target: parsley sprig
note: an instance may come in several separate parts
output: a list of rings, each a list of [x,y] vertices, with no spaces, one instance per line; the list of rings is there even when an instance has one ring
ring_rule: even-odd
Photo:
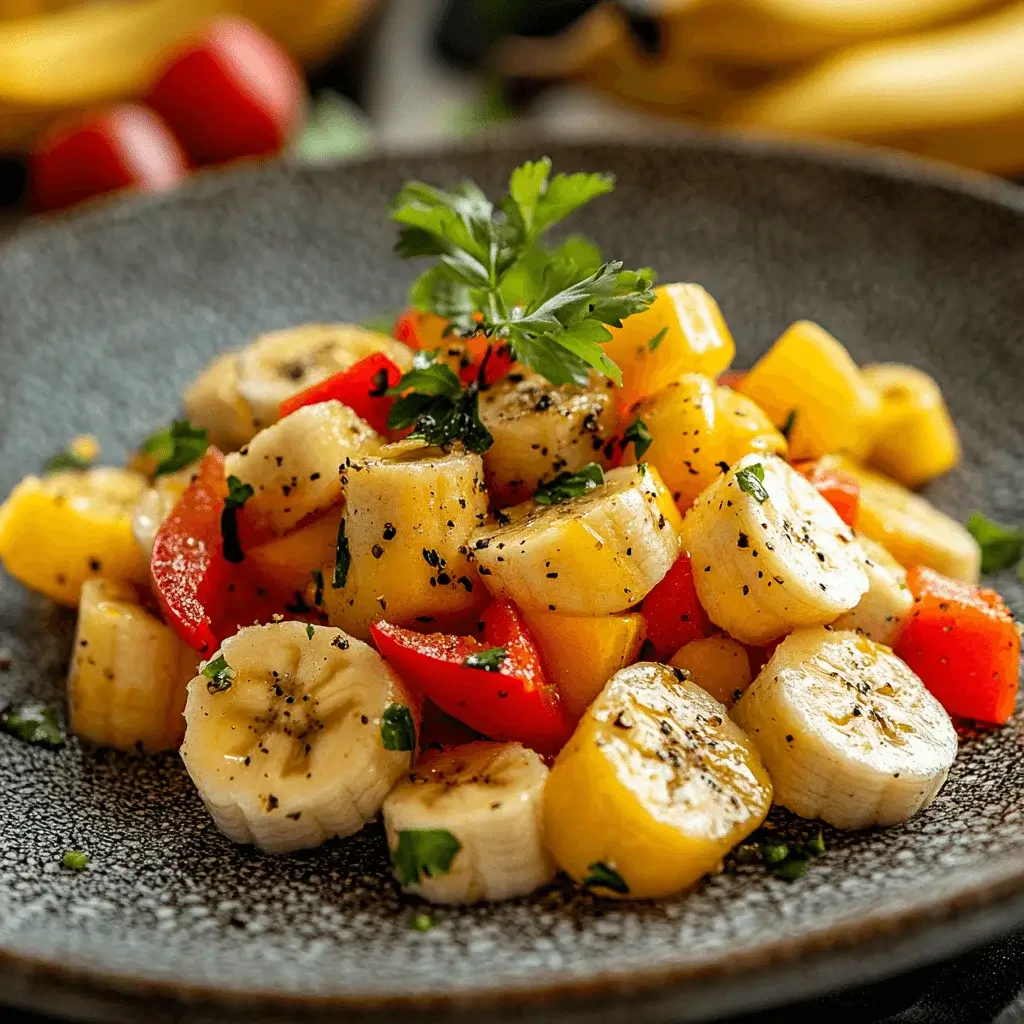
[[[980,512],[973,512],[966,523],[969,532],[978,543],[981,550],[981,571],[985,574],[997,572],[1018,562],[1018,576],[1024,582],[1024,534],[1024,530],[1008,527],[989,519]]]

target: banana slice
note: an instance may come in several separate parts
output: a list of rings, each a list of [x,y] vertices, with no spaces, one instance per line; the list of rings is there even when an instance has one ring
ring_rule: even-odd
[[[184,732],[184,712],[187,685],[197,669],[198,655],[179,641],[175,633],[142,606],[138,592],[131,584],[93,578],[82,585],[76,636],[69,670],[67,694],[70,727],[74,733],[98,744],[128,751],[141,748],[151,752],[177,747]]]
[[[981,555],[979,545],[963,525],[937,509],[925,499],[881,475],[865,469],[848,459],[837,458],[828,460],[856,478],[861,487],[856,526],[858,531],[883,545],[900,564],[910,567],[922,565],[965,583],[977,583],[979,579]]]
[[[882,545],[860,534],[857,539],[865,555],[862,565],[869,581],[868,591],[855,608],[836,619],[832,624],[834,629],[859,631],[880,645],[893,646],[913,605],[913,598],[907,586],[907,572]]]
[[[799,631],[786,638],[733,710],[732,717],[754,740],[773,780],[776,801],[805,818],[819,818],[841,829],[889,826],[906,820],[931,803],[941,787],[957,754],[957,737],[949,716],[916,675],[889,650],[858,634],[821,628]]]
[[[237,453],[230,454],[226,460],[226,472],[253,486],[255,493],[246,504],[246,510],[258,525],[269,527],[280,536],[303,520],[340,502],[343,494],[341,476],[347,461],[378,451],[383,443],[379,435],[352,410],[338,401],[330,401],[301,408],[279,422],[261,431]]]
[[[454,904],[521,897],[552,881],[556,869],[543,841],[542,808],[544,785],[550,772],[539,755],[517,743],[476,742],[426,756],[406,779],[398,783],[384,802],[383,817],[396,874],[406,890],[435,903]]]
[[[617,468],[607,473],[604,484],[579,497],[558,505],[539,506],[530,501],[502,512],[503,525],[481,527],[474,534],[473,550],[488,588],[496,596],[508,597],[525,610],[585,616],[609,615],[635,606],[665,576],[681,550],[681,517],[659,474],[651,466]]]
[[[869,586],[862,562],[864,557],[851,531],[814,487],[781,459],[769,456],[747,455],[702,493],[684,521],[684,543],[692,559],[698,598],[711,619],[727,633],[746,644],[761,645],[797,628],[826,624],[857,605]]]
[[[193,469],[189,467],[179,471],[161,476],[155,479],[152,485],[140,498],[132,517],[132,533],[147,557],[151,557],[156,534],[193,478]]]
[[[188,686],[185,740],[180,754],[218,828],[233,841],[280,853],[317,846],[330,837],[354,834],[376,815],[391,787],[409,767],[418,710],[400,679],[370,647],[338,630],[292,621],[244,628],[224,642],[220,652]]]
[[[638,663],[615,674],[586,713],[572,738],[559,755],[546,785],[544,815],[546,838],[557,861],[574,879],[602,892],[638,898],[659,898],[680,891],[718,868],[726,852],[761,825],[771,805],[772,785],[753,744],[729,718],[724,707],[677,669],[653,663]]]
[[[519,503],[531,497],[540,484],[550,481],[562,471],[575,472],[594,461],[607,466],[608,459],[603,451],[615,434],[617,423],[617,406],[614,382],[595,377],[587,388],[570,385],[555,387],[536,373],[513,373],[480,395],[479,416],[494,438],[494,443],[484,456],[484,465],[493,502],[501,506]]]
[[[260,430],[277,422],[281,403],[286,399],[380,351],[405,371],[412,366],[412,351],[396,340],[353,325],[337,324],[309,324],[260,336],[243,350],[218,357],[185,392],[184,401],[190,422],[208,430],[212,442],[229,451],[241,447]]]
[[[469,554],[470,534],[486,517],[486,490],[480,456],[460,450],[448,452],[410,440],[381,448],[379,457],[367,457],[345,468],[342,479],[346,494],[343,549],[335,562],[322,569],[328,585],[322,598],[330,623],[368,640],[370,624],[383,619],[406,626],[472,615],[486,597]]]

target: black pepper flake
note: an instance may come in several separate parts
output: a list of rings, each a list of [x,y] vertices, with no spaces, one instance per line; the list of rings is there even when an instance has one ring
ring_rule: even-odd
[[[738,538],[737,546],[740,548],[749,548],[749,538],[747,534],[743,532],[740,532]]]
[[[380,545],[375,543],[371,548],[371,552],[372,556],[376,559],[380,559],[384,553],[384,549]]]
[[[383,539],[390,542],[397,534],[397,529],[392,523],[388,522],[384,525],[383,535]]]

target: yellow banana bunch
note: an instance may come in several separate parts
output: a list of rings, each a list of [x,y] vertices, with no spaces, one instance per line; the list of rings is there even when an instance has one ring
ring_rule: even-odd
[[[68,0],[0,0],[0,149],[26,148],[51,120],[64,113],[97,104],[140,95],[147,88],[166,54],[219,12],[246,16],[280,41],[301,62],[319,61],[366,16],[376,0],[307,0],[289,5],[267,0],[139,0],[130,4],[119,0],[101,0],[69,6]]]
[[[1012,174],[1024,171],[1024,2],[980,0],[664,0],[659,15],[660,42],[655,56],[641,50],[625,19],[602,4],[562,35],[550,40],[511,40],[501,51],[502,69],[519,77],[566,78],[601,89],[652,112],[795,135],[841,138],[888,146],[990,172]]]

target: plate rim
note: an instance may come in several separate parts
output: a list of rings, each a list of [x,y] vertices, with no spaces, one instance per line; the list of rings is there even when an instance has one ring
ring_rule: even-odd
[[[828,926],[758,948],[646,969],[613,969],[583,980],[566,971],[547,973],[541,986],[520,982],[447,993],[301,995],[272,989],[236,988],[138,976],[128,972],[67,965],[0,946],[0,979],[50,979],[102,998],[167,999],[200,1003],[225,1013],[243,1004],[272,1011],[405,1013],[409,1011],[488,1009],[494,1011],[563,1006],[571,999],[637,996],[671,1001],[695,986],[761,973],[775,966],[791,969],[822,955],[837,956],[848,968],[834,989],[906,970],[929,959],[926,939],[950,932],[950,923],[959,917],[975,922],[975,934],[946,943],[963,952],[1024,922],[1024,852],[1020,852],[973,884],[953,885],[952,879],[977,874],[976,868],[948,875],[944,896],[914,899],[895,908],[848,915]],[[277,178],[283,183],[424,157],[457,160],[519,150],[528,145],[556,147],[564,151],[621,145],[634,150],[721,153],[763,159],[789,159],[847,171],[873,179],[913,187],[923,186],[973,199],[1024,219],[1024,188],[980,172],[968,171],[932,160],[855,143],[785,138],[754,132],[719,131],[686,126],[668,131],[641,126],[602,133],[511,132],[453,144],[383,147],[355,158],[311,167],[287,163],[237,166],[200,172],[181,190],[160,194],[102,198],[79,209],[21,226],[0,244],[0,263],[23,243],[32,244],[50,234],[73,233],[146,217],[183,204],[206,203],[249,182]],[[875,943],[902,940],[918,943],[890,970],[850,971],[851,953]],[[801,995],[828,992],[829,985],[812,985]],[[999,915],[1000,900],[1015,909]]]

